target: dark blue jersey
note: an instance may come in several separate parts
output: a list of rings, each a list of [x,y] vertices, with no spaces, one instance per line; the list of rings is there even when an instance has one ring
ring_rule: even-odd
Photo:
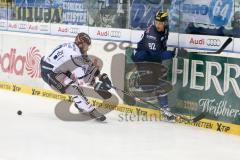
[[[152,53],[159,53],[167,50],[167,43],[169,32],[168,26],[166,26],[165,30],[162,32],[158,32],[155,26],[154,25],[150,25],[145,31],[143,37],[139,43],[138,43],[137,47],[137,51],[143,50]]]

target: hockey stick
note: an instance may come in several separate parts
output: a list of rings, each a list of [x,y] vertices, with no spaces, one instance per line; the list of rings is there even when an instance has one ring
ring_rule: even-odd
[[[229,37],[219,49],[215,52],[208,52],[208,54],[219,54],[231,43],[233,39],[230,37]]]
[[[215,52],[204,52],[202,53],[212,54],[221,54],[222,51],[231,43],[233,39],[230,37],[223,43],[223,45]],[[175,55],[174,57],[176,57],[174,58],[179,57],[178,55],[179,54],[183,55],[183,56],[179,56],[181,57],[184,58],[184,56],[186,54],[184,54],[180,52],[182,51],[177,48],[174,49]],[[201,53],[203,52],[199,52]]]
[[[140,98],[135,97],[129,93],[123,90],[113,86],[110,87],[116,90],[116,91],[120,91],[128,96],[129,96],[136,100],[137,101],[142,102],[151,106],[161,111],[162,112],[167,112],[174,116],[175,118],[179,118],[183,120],[191,123],[192,122],[194,123],[204,118],[206,116],[202,113],[195,117],[191,119],[184,116],[175,114],[163,108],[161,108],[151,103]]]

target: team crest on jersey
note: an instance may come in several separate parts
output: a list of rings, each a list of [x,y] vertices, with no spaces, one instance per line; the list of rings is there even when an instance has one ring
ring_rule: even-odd
[[[157,38],[155,36],[147,35],[147,38],[152,40],[156,40]]]

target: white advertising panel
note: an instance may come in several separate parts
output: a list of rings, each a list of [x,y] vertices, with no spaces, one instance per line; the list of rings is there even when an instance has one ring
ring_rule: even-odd
[[[0,23],[0,30],[7,30],[7,20],[2,20],[1,18]]]
[[[131,30],[127,29],[111,28],[107,28],[93,27],[89,27],[89,34],[91,38],[96,39],[106,40],[123,41],[130,41],[131,37]]]
[[[77,33],[83,32],[88,33],[88,26],[71,25],[58,24],[51,24],[51,34],[56,35],[71,36],[76,36]]]
[[[22,32],[19,36],[13,33],[9,34],[5,34],[3,33],[1,37],[2,37],[2,43],[0,53],[0,73],[1,81],[11,82],[14,83],[19,82],[16,84],[21,84],[31,86],[40,87],[42,86],[42,82],[40,80],[40,74],[39,63],[42,56],[45,50],[44,45],[45,47],[46,43],[45,39],[39,38],[37,38],[33,36],[25,36]]]
[[[31,34],[11,32],[3,31],[0,35],[0,73],[0,81],[10,82],[12,83],[25,85],[35,87],[44,88],[44,83],[40,76],[40,70],[39,65],[41,57],[52,52],[57,45],[68,42],[72,42],[74,39],[73,37],[51,36],[47,35]],[[124,64],[125,66],[124,57],[125,51],[123,47],[119,42],[114,42],[94,40],[93,41],[88,53],[90,55],[96,56],[103,64],[102,72],[107,73],[110,77],[114,79],[116,77],[111,77],[112,70],[113,68],[117,69],[118,76],[116,81],[119,83],[118,86],[123,86],[124,72]],[[121,59],[116,59],[115,55],[121,55]],[[116,65],[115,61],[119,62],[117,66]],[[115,58],[113,61],[113,57]]]
[[[224,43],[228,38],[228,37],[213,36],[199,35],[181,34],[179,34],[179,46],[185,48],[197,49],[201,50],[214,51],[218,50]],[[230,43],[225,49],[224,51],[232,52],[233,50],[233,43]]]
[[[27,32],[28,32],[29,26],[29,22],[23,21],[8,21],[8,30],[11,31]]]
[[[29,22],[29,24],[28,28],[29,28],[28,32],[31,33],[37,33],[46,34],[50,34],[50,23],[41,23],[33,22]]]
[[[142,39],[144,32],[143,30],[131,30],[131,42],[133,43],[137,43]]]
[[[234,43],[233,41],[234,50],[233,48],[234,52],[239,53],[240,53],[240,44],[239,46],[240,42],[240,38],[234,38]]]

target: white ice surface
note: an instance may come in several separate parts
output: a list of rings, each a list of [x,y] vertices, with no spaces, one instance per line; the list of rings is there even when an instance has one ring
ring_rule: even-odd
[[[155,160],[240,160],[240,137],[221,133],[210,130],[193,127],[177,124],[171,124],[164,122],[120,122],[119,112],[114,111],[107,115],[108,118],[107,123],[99,123],[94,121],[80,122],[67,122],[59,120],[54,113],[54,107],[60,101],[51,99],[6,91],[0,90],[0,98],[1,102],[0,107],[0,160],[90,160]],[[22,110],[24,115],[20,116],[16,114],[18,110]]]

